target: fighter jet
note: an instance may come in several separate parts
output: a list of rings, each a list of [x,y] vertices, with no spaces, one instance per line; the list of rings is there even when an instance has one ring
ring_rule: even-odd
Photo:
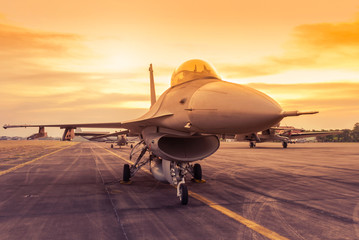
[[[119,147],[124,146],[128,144],[128,140],[126,135],[129,131],[128,130],[111,133],[109,132],[100,132],[86,131],[82,131],[79,127],[75,132],[75,136],[80,136],[90,141],[95,141],[102,142],[111,143],[111,148],[113,148],[115,144],[119,146]]]
[[[27,140],[32,140],[42,138],[47,138],[48,136],[46,131],[45,133],[45,129],[40,127],[38,133],[35,133],[28,137],[27,136]]]
[[[341,131],[332,131],[312,132],[306,131],[302,129],[298,129],[293,127],[277,127],[272,127],[260,133],[242,134],[238,134],[234,136],[237,141],[249,141],[250,148],[255,148],[257,143],[272,141],[278,141],[282,142],[282,147],[287,149],[288,143],[295,143],[295,139],[300,139],[312,137],[332,135],[341,133]]]
[[[124,164],[123,173],[123,182],[129,182],[142,167],[148,164],[155,179],[170,183],[177,187],[177,195],[184,206],[188,203],[188,191],[184,181],[187,174],[192,175],[195,180],[202,181],[202,172],[200,164],[195,162],[202,160],[216,152],[220,145],[220,141],[216,135],[230,133],[246,134],[266,130],[278,123],[285,117],[318,113],[314,112],[283,111],[280,105],[274,100],[265,94],[252,88],[234,83],[223,81],[212,66],[208,63],[202,60],[195,59],[184,62],[173,72],[171,80],[171,86],[156,100],[152,63],[149,68],[150,74],[151,106],[148,112],[139,118],[124,122],[102,123],[72,124],[26,125],[5,125],[4,128],[21,127],[59,127],[65,129],[63,139],[67,139],[75,128],[81,127],[86,128],[116,128],[127,129],[131,135],[138,134],[141,140],[131,151],[130,160],[135,160],[132,165]]]
[[[106,132],[92,131],[83,131],[81,128],[77,128],[75,132],[74,131],[74,136],[79,136],[87,140],[92,141],[104,142],[109,139],[104,137],[100,138],[96,138],[99,136],[106,136],[111,133],[110,132]]]

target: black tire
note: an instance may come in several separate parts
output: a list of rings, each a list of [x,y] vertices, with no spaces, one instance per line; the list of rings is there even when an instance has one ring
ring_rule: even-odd
[[[287,148],[288,143],[287,142],[283,142],[282,144],[283,148]]]
[[[202,172],[201,165],[197,163],[196,163],[193,168],[194,179],[197,180],[202,180]]]
[[[188,203],[188,190],[186,185],[185,184],[181,184],[180,187],[180,193],[181,195],[180,200],[182,205],[187,205]]]
[[[112,143],[111,146],[112,149],[114,147]]]
[[[250,142],[250,148],[255,148],[255,146],[256,146],[254,142]]]
[[[128,182],[129,181],[131,176],[130,175],[130,169],[129,164],[125,164],[123,170],[123,180],[124,182]]]

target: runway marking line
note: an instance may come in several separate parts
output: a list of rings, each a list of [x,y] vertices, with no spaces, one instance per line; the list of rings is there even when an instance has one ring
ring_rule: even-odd
[[[244,225],[258,233],[270,239],[275,240],[290,240],[287,238],[282,236],[277,233],[266,228],[260,225],[255,222],[248,219],[220,205],[215,203],[201,195],[193,192],[192,191],[188,191],[189,195],[205,204],[211,208],[216,210],[227,216]],[[110,153],[123,160],[131,164],[133,164],[134,163],[113,152],[103,147],[101,147]],[[141,170],[145,171],[146,173],[151,174],[149,170],[141,168]]]
[[[64,150],[73,146],[77,145],[79,143],[76,143],[64,148],[61,148],[49,153],[36,158],[30,161],[28,161],[24,163],[20,164],[16,166],[3,171],[0,171],[0,176],[1,176],[8,173],[16,170],[25,166],[41,159],[48,156],[58,152]]]

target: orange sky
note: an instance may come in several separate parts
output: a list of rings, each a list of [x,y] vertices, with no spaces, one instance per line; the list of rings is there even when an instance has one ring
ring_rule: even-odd
[[[112,0],[95,1],[0,0],[0,81],[1,85],[0,124],[108,122],[128,120],[140,116],[149,105],[148,64],[153,63],[158,95],[168,88],[171,74],[176,66],[191,58],[199,58],[212,62],[224,80],[248,85],[264,92],[279,102],[285,110],[319,110],[320,114],[286,119],[281,123],[309,129],[321,129],[352,128],[359,118],[359,3],[355,0],[311,1],[307,0],[295,1],[279,0],[269,1],[257,0],[244,2],[223,0],[219,2],[203,1],[125,1]],[[0,135],[14,135],[27,136],[36,131],[35,129],[6,130],[0,129]],[[50,135],[61,135],[60,129],[47,129]]]

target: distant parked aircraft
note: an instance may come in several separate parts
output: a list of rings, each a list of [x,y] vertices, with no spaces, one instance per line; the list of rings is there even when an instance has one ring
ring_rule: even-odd
[[[288,143],[295,143],[295,139],[299,139],[319,136],[323,136],[337,134],[342,132],[340,131],[336,131],[314,132],[304,131],[303,129],[299,129],[292,127],[280,126],[282,127],[272,127],[259,133],[243,134],[239,134],[235,136],[235,139],[239,141],[250,141],[250,147],[253,148],[255,147],[257,142],[258,143],[272,141],[278,141],[282,142],[283,149],[288,147]]]

